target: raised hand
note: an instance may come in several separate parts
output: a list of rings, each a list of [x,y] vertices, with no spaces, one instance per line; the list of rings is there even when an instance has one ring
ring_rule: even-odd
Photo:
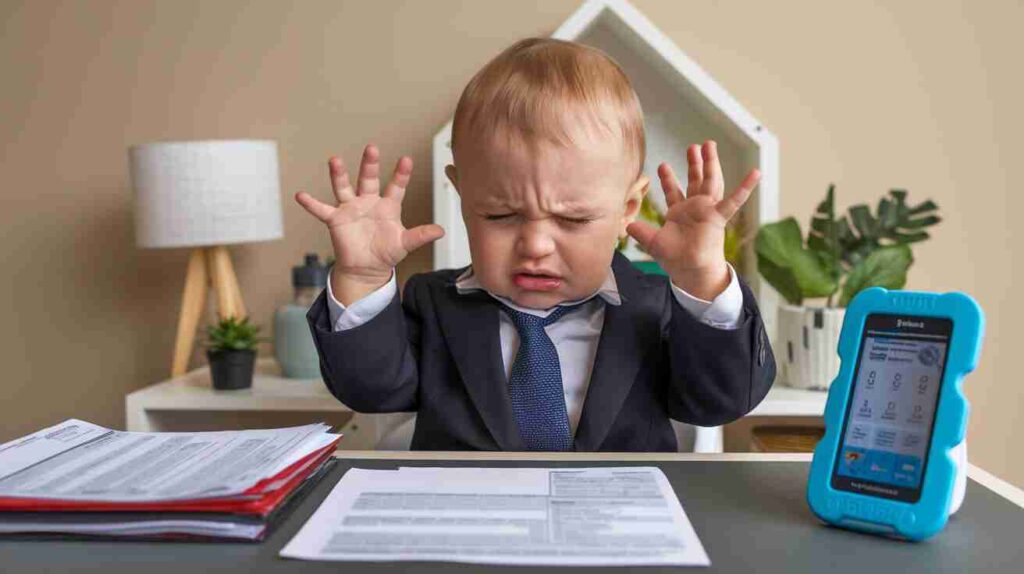
[[[692,295],[710,301],[728,286],[730,278],[724,255],[725,228],[728,221],[746,202],[760,178],[759,170],[751,170],[739,187],[729,196],[723,198],[724,183],[715,141],[706,141],[703,146],[693,145],[687,149],[688,171],[688,183],[685,197],[673,169],[667,164],[661,164],[658,171],[668,208],[665,224],[659,229],[646,222],[638,221],[631,223],[627,230],[638,242],[666,271],[675,284]]]
[[[364,149],[356,189],[351,186],[347,169],[341,159],[333,157],[328,161],[331,182],[337,205],[333,206],[321,202],[304,192],[297,193],[294,198],[304,209],[328,226],[336,262],[331,273],[332,294],[344,305],[348,305],[384,285],[390,278],[394,267],[412,251],[444,236],[444,231],[439,225],[431,224],[406,229],[401,220],[402,201],[412,172],[412,159],[406,156],[399,159],[389,184],[381,191],[379,176],[379,150],[371,144]]]

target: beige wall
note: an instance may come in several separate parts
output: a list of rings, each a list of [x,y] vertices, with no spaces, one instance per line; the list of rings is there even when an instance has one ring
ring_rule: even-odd
[[[378,142],[389,165],[401,153],[412,154],[418,166],[406,201],[409,224],[430,219],[430,140],[449,116],[462,86],[484,61],[518,37],[549,34],[578,6],[579,0],[369,2],[171,1],[91,2],[34,0],[0,5],[2,192],[0,256],[6,271],[0,285],[0,441],[71,416],[121,427],[124,393],[164,378],[168,370],[186,252],[135,249],[125,151],[128,145],[157,139],[274,138],[280,143],[285,209],[285,240],[234,249],[236,265],[252,315],[269,328],[273,309],[290,296],[288,269],[308,249],[328,253],[328,236],[289,199],[300,188],[328,198],[324,159],[332,152],[354,161],[365,141]],[[973,294],[988,312],[988,334],[980,368],[966,384],[973,406],[970,431],[972,460],[1024,486],[1024,464],[1016,442],[1024,432],[1024,386],[1018,381],[1023,299],[1012,288],[1022,260],[1021,191],[1009,172],[1023,156],[1024,92],[1018,61],[1024,42],[1015,29],[1024,18],[1020,2],[718,2],[635,0],[638,7],[780,138],[782,154],[782,211],[805,222],[829,182],[837,182],[840,205],[875,200],[890,187],[907,187],[913,200],[935,199],[946,217],[932,241],[918,248],[908,287],[941,291],[959,289]],[[430,267],[429,250],[414,254],[402,267],[403,276]]]

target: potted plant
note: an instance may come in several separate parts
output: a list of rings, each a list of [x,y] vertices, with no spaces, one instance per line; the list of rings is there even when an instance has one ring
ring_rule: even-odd
[[[247,388],[251,386],[252,382],[257,345],[260,340],[256,335],[260,327],[249,323],[249,318],[226,317],[214,325],[207,327],[207,354],[214,389],[231,390]]]
[[[857,293],[873,285],[900,290],[906,283],[907,272],[913,261],[910,245],[929,238],[926,228],[940,222],[937,205],[929,200],[914,206],[906,205],[907,190],[894,189],[880,199],[875,213],[865,204],[851,206],[846,215],[836,218],[834,199],[834,185],[830,185],[825,198],[818,206],[811,220],[806,241],[797,222],[793,217],[761,226],[755,240],[758,270],[789,304],[779,306],[776,356],[780,358],[782,380],[788,385],[801,388],[827,389],[839,368],[839,359],[836,350],[845,307]],[[825,297],[824,306],[804,306],[804,300]]]

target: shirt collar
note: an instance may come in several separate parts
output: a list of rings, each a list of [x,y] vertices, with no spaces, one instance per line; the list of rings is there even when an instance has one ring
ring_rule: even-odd
[[[463,294],[474,291],[483,291],[500,302],[516,310],[539,316],[547,316],[554,308],[542,310],[524,308],[517,305],[507,298],[496,295],[484,289],[473,272],[473,268],[470,266],[456,278],[455,286],[458,293]],[[565,302],[559,306],[564,306],[580,304],[597,297],[603,300],[608,304],[617,306],[621,304],[621,298],[613,270],[609,267],[604,282],[595,292],[588,296],[578,300]]]

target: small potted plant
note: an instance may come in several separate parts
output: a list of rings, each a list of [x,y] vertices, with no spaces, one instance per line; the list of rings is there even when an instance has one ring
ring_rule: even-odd
[[[873,285],[899,290],[906,284],[907,272],[913,261],[910,245],[930,238],[926,228],[939,222],[936,204],[929,200],[915,206],[906,205],[906,190],[893,189],[881,199],[874,214],[867,205],[853,205],[846,215],[836,218],[834,199],[834,185],[830,185],[825,198],[818,206],[811,220],[806,241],[797,222],[793,217],[761,226],[755,240],[758,270],[789,304],[779,307],[776,357],[780,358],[782,380],[793,387],[826,389],[840,368],[836,349],[846,306],[857,293]],[[826,298],[824,306],[804,306],[804,300],[814,298]]]
[[[250,387],[252,383],[257,344],[260,340],[256,335],[260,327],[250,323],[248,318],[227,317],[207,328],[207,354],[214,389],[223,390],[236,390]]]

